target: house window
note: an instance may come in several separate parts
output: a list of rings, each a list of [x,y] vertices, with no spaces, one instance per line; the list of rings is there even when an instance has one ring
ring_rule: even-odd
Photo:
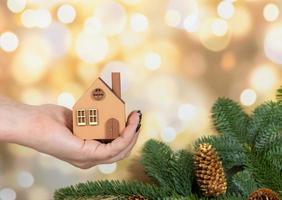
[[[89,112],[89,125],[98,125],[98,113],[97,109],[90,109]]]
[[[80,126],[85,126],[86,124],[86,111],[84,110],[78,110],[77,113],[77,125]]]

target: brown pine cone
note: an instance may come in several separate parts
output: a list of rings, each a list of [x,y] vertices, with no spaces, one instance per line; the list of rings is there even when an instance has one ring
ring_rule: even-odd
[[[140,195],[136,195],[128,197],[128,200],[148,200],[146,198]]]
[[[213,196],[218,196],[225,193],[227,188],[227,184],[224,172],[224,169],[215,149],[209,144],[203,143],[205,144],[200,144],[194,156],[194,163],[196,171],[196,176],[197,182],[200,188],[204,195],[208,197]]]
[[[249,196],[248,200],[280,200],[279,195],[275,192],[270,189],[264,188],[260,188],[262,189],[259,189],[255,191]]]

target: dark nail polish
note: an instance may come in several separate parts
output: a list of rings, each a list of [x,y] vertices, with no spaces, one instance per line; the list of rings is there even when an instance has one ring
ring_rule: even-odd
[[[138,132],[141,126],[141,124],[138,124],[137,128],[136,129],[136,134]]]

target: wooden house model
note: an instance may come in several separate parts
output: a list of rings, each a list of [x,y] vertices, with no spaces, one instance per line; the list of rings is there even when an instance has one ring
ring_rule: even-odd
[[[112,75],[112,89],[100,78],[98,78],[76,103],[73,108],[73,131],[76,136],[82,139],[90,140],[91,139],[109,141],[119,137],[120,133],[125,127],[125,102],[121,98],[121,88],[120,73],[114,72]]]

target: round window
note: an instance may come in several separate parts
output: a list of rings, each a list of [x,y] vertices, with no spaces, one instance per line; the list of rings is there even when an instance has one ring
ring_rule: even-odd
[[[98,88],[94,89],[94,91],[92,93],[93,98],[98,101],[103,99],[105,96],[105,92],[101,89],[99,88]]]

